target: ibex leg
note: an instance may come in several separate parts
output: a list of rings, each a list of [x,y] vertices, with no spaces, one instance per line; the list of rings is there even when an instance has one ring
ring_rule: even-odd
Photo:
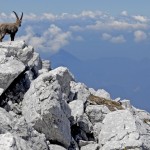
[[[0,36],[0,41],[1,43],[5,35],[5,33],[2,33]]]
[[[11,41],[14,41],[15,34],[11,34],[10,37],[11,35]]]

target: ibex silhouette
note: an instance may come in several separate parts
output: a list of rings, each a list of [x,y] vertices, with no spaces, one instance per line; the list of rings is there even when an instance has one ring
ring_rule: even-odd
[[[14,11],[13,11],[16,17],[16,22],[14,23],[4,23],[0,24],[0,41],[1,43],[6,34],[10,34],[11,40],[12,41],[14,41],[15,35],[18,30],[18,29],[21,25],[23,16],[23,12],[22,14],[20,18],[20,20],[16,12]]]

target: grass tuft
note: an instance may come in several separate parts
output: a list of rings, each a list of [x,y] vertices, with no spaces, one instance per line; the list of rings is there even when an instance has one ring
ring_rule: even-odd
[[[124,109],[121,104],[121,103],[107,99],[101,97],[95,96],[91,94],[88,98],[88,99],[91,104],[98,105],[103,105],[107,106],[110,111],[123,110]]]

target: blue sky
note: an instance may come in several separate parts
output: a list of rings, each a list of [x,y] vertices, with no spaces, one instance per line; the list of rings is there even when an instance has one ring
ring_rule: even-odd
[[[58,0],[43,0],[45,1],[39,0],[31,0],[33,1],[27,0],[16,0],[12,1],[12,0],[3,1],[1,0],[1,3],[0,10],[4,12],[9,12],[12,10],[27,12],[40,13],[47,12],[60,13],[64,12],[71,13],[79,12],[85,10],[90,10],[94,11],[95,10],[99,10],[108,12],[112,14],[117,14],[122,11],[125,10],[126,10],[130,13],[134,14],[138,14],[140,13],[144,15],[148,15],[150,14],[149,11],[150,1],[148,0],[123,0],[75,0],[77,1],[65,0],[62,1]]]
[[[87,73],[85,78],[79,77],[79,81],[84,82],[90,87],[99,88],[106,88],[113,98],[118,95],[122,98],[133,99],[135,105],[146,109],[150,111],[149,103],[150,95],[147,91],[148,87],[150,87],[150,80],[149,78],[150,74],[149,70],[150,54],[150,0],[82,0],[75,0],[77,1],[65,0],[62,1],[58,0],[31,0],[33,1],[25,0],[8,0],[6,1],[1,1],[0,10],[0,22],[14,22],[15,17],[12,11],[16,11],[19,15],[24,11],[23,23],[16,36],[16,39],[21,39],[34,46],[35,50],[39,52],[43,58],[52,56],[53,55],[64,51],[71,54],[78,60],[78,59],[87,63],[94,62],[92,69],[91,77],[89,79]],[[78,76],[78,72],[82,72],[84,68],[79,67],[78,66],[78,71],[73,70],[74,74]],[[115,60],[114,64],[118,63],[117,68],[111,68],[112,64],[112,60]],[[98,60],[108,60],[111,64],[107,63],[107,64]],[[142,107],[140,99],[145,100]],[[8,40],[7,36],[4,40]],[[101,74],[102,71],[106,74]],[[136,70],[137,74],[133,72]],[[113,76],[109,75],[107,74],[113,74]],[[51,63],[55,63],[55,61]]]

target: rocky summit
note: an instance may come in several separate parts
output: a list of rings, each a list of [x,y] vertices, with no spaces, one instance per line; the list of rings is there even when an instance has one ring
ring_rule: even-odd
[[[49,61],[45,60],[41,60],[39,54],[35,52],[33,47],[28,45],[23,41],[16,41],[12,42],[1,42],[0,45],[0,150],[150,150],[150,115],[148,112],[136,108],[130,104],[130,100],[112,99],[109,93],[102,89],[96,90],[89,88],[83,83],[77,82],[71,72],[65,67],[60,66],[59,68],[52,69]]]

